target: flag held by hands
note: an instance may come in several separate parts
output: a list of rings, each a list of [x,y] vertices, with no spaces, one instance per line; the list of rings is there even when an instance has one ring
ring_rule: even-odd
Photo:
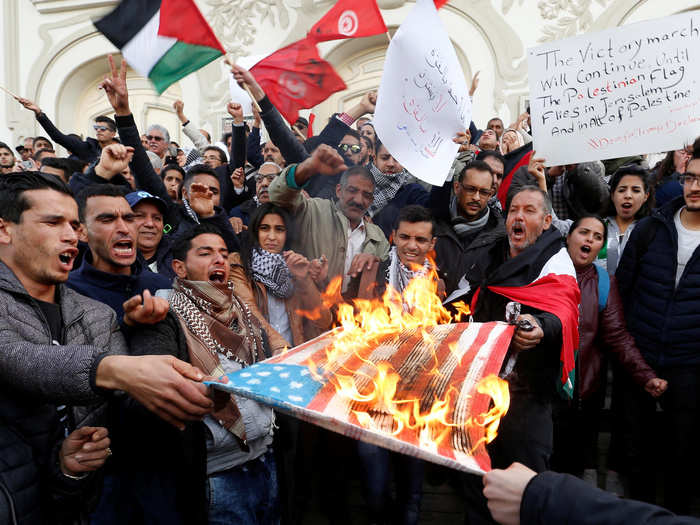
[[[159,94],[163,93],[170,85],[226,53],[193,0],[123,0],[120,4],[108,15],[94,23],[95,27],[120,50],[130,65],[143,76],[151,80]]]
[[[369,36],[386,33],[387,29],[379,9],[375,0],[340,0],[309,30],[308,37],[315,42]]]
[[[265,92],[272,103],[290,124],[296,122],[300,109],[313,107],[328,98],[331,94],[346,88],[345,83],[329,63],[320,57],[314,43],[307,38],[289,45],[273,53],[253,66],[250,71]]]

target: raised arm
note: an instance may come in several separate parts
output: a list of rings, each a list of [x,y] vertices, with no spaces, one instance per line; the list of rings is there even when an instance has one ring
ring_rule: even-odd
[[[183,127],[183,131],[187,137],[191,140],[200,155],[204,155],[204,150],[209,144],[206,138],[184,114],[184,103],[178,99],[173,103],[173,107]]]
[[[237,82],[243,86],[249,87],[253,96],[258,103],[261,109],[261,116],[271,140],[279,149],[287,164],[300,162],[307,158],[308,154],[304,147],[291,130],[284,119],[271,102],[253,76],[248,70],[237,65],[233,65],[231,70]]]
[[[95,158],[95,152],[89,147],[88,143],[76,137],[72,137],[61,132],[41,109],[33,101],[21,97],[17,99],[21,105],[35,113],[36,119],[52,140],[65,148],[82,160],[86,162],[92,162]]]

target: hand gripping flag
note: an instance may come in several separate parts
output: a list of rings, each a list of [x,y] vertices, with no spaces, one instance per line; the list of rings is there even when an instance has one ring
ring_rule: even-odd
[[[369,36],[388,32],[375,0],[340,0],[309,30],[308,37],[315,42]]]
[[[314,43],[307,38],[284,47],[256,63],[250,70],[273,104],[291,125],[297,120],[299,109],[313,107],[329,97],[332,93],[345,89],[346,85],[330,64],[320,57]]]
[[[226,53],[193,0],[123,0],[111,13],[94,23],[95,27],[120,50],[129,64],[143,76],[151,80],[159,94],[163,93],[170,85]]]
[[[501,322],[447,324],[392,333],[343,353],[338,359],[329,362],[326,350],[343,332],[338,328],[286,352],[228,375],[229,383],[207,383],[214,387],[255,400],[303,420],[350,437],[462,471],[480,473],[490,469],[490,460],[486,450],[486,422],[498,420],[507,408],[509,400],[507,389],[490,388],[485,385],[495,382],[503,387],[505,382],[496,378],[510,343],[514,327]],[[378,383],[378,371],[383,363],[388,365],[401,377],[396,385],[396,399],[409,400],[396,403],[396,407],[407,406],[413,417],[402,423],[391,417],[390,401],[383,397],[378,402],[369,403],[368,394]],[[411,428],[411,422],[444,400],[441,424],[421,429]],[[337,389],[339,374],[352,378],[359,396],[354,398]],[[426,433],[433,438],[432,442],[425,440]]]

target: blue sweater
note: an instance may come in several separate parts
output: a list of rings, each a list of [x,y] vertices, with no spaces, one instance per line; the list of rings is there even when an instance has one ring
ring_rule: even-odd
[[[91,264],[92,260],[91,252],[87,252],[80,267],[70,273],[66,285],[81,294],[110,306],[116,313],[121,324],[124,313],[122,305],[127,300],[135,295],[140,294],[147,289],[154,295],[158,289],[168,289],[172,287],[170,280],[143,267],[138,260],[132,266],[130,275],[113,274],[98,270]]]

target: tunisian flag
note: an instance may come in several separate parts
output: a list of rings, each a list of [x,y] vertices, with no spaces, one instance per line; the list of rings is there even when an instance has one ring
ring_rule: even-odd
[[[538,238],[537,242],[515,257],[507,260],[495,274],[499,277],[490,279],[485,283],[488,290],[514,301],[551,314],[559,318],[562,326],[562,346],[560,352],[560,376],[557,386],[563,397],[572,399],[575,376],[575,356],[579,342],[578,324],[580,293],[573,264],[566,248],[562,245],[561,236],[552,225]],[[472,312],[478,303],[479,288],[472,298]],[[530,283],[521,281],[531,279]]]
[[[358,37],[370,36],[388,32],[375,0],[340,0],[309,30],[308,37],[317,42]]]
[[[273,104],[291,125],[297,121],[299,109],[313,107],[329,97],[332,93],[345,89],[346,85],[330,64],[320,57],[314,43],[307,38],[284,47],[258,62],[250,70]]]

